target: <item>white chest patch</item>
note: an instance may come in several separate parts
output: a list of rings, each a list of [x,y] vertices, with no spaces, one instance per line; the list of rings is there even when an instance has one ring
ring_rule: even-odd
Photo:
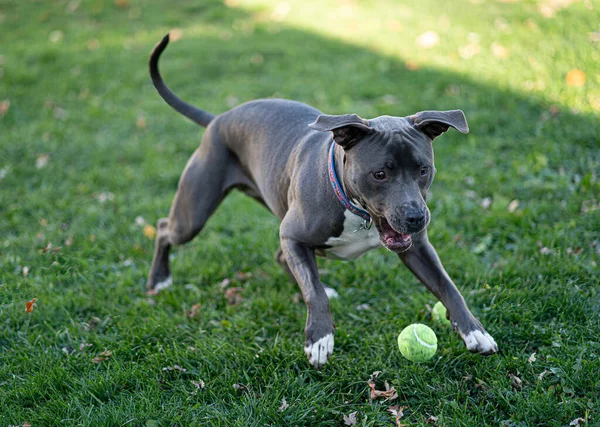
[[[342,260],[353,260],[358,258],[370,250],[377,248],[381,246],[378,233],[374,225],[368,230],[361,228],[363,223],[363,219],[346,210],[342,234],[338,237],[331,237],[324,243],[331,247],[324,251],[326,258]]]

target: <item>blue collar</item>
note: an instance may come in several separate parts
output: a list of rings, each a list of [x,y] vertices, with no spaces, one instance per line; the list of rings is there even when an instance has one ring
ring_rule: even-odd
[[[333,142],[330,149],[328,161],[328,173],[330,182],[335,193],[338,199],[344,208],[348,210],[352,213],[362,218],[366,222],[362,225],[367,229],[371,228],[372,222],[371,216],[364,210],[359,208],[352,204],[346,195],[340,182],[337,176],[335,165],[335,142]]]

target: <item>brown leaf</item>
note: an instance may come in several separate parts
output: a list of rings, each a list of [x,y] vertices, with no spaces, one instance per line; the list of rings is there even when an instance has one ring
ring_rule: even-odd
[[[240,281],[246,281],[252,278],[253,274],[250,272],[243,272],[239,271],[235,273],[235,278]]]
[[[517,389],[522,387],[522,380],[517,376],[513,374],[509,374],[509,378],[510,377],[512,381],[511,382],[512,387],[517,388]]]
[[[144,117],[143,116],[139,116],[137,119],[136,124],[137,128],[142,129],[144,129],[146,126],[146,121]]]
[[[25,421],[26,422],[24,422],[22,427],[29,427],[33,426],[29,423]]]
[[[398,427],[404,426],[405,425],[400,423],[400,419],[404,416],[403,411],[403,410],[408,408],[405,406],[400,407],[397,405],[393,405],[395,406],[391,406],[386,410],[389,412],[395,417],[395,422],[397,427]]]
[[[427,424],[433,424],[437,423],[438,419],[438,418],[434,416],[431,416],[427,418],[426,421]]]
[[[169,35],[170,41],[174,41],[173,42],[177,41],[181,39],[183,35],[183,30],[179,28],[173,28],[169,33]]]
[[[192,306],[190,310],[185,312],[185,316],[190,318],[194,318],[198,316],[200,313],[201,304],[196,304]]]
[[[354,411],[356,412],[353,412],[348,415],[343,415],[343,417],[344,425],[348,426],[355,425],[357,422],[357,415],[358,411]]]
[[[1,116],[5,116],[8,112],[10,107],[10,100],[2,100],[4,101],[0,102],[0,114]]]
[[[32,300],[26,302],[26,313],[31,313],[36,305],[37,298],[32,298]]]
[[[97,364],[107,360],[108,358],[112,356],[112,352],[108,350],[105,349],[101,354],[96,357],[95,356],[92,360],[92,362]]]
[[[232,288],[228,288],[225,292],[225,296],[229,305],[236,305],[243,301],[243,297],[242,297],[241,293],[244,289],[245,288],[238,287],[234,287]]]

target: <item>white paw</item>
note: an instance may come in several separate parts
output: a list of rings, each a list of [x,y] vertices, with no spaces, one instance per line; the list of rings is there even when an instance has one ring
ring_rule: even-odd
[[[158,293],[158,292],[167,288],[171,286],[173,281],[172,280],[172,276],[169,276],[168,278],[156,284],[154,288],[154,292]]]
[[[472,352],[479,353],[486,355],[492,354],[498,352],[498,347],[495,341],[487,332],[483,332],[479,330],[474,330],[465,335],[466,334],[460,334],[464,341],[468,350]]]
[[[309,345],[305,346],[305,352],[308,358],[311,365],[317,369],[322,367],[327,361],[332,354],[334,345],[334,334],[328,334],[314,343]]]
[[[334,289],[329,287],[324,287],[325,292],[328,298],[331,299],[336,299],[340,297],[339,293]]]

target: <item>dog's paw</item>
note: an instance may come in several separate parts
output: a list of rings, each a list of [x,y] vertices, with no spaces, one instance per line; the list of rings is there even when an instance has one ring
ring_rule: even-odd
[[[172,276],[168,276],[166,279],[161,281],[157,283],[147,291],[147,294],[151,295],[155,295],[162,290],[163,290],[171,286],[173,282],[172,280]]]
[[[324,366],[332,354],[334,345],[334,336],[332,332],[314,342],[307,340],[304,351],[309,360],[309,362],[314,368],[319,369]]]
[[[484,331],[478,330],[474,330],[466,334],[460,333],[461,336],[465,343],[468,350],[474,353],[478,353],[484,355],[490,355],[498,352],[498,348],[497,344],[491,335]]]

